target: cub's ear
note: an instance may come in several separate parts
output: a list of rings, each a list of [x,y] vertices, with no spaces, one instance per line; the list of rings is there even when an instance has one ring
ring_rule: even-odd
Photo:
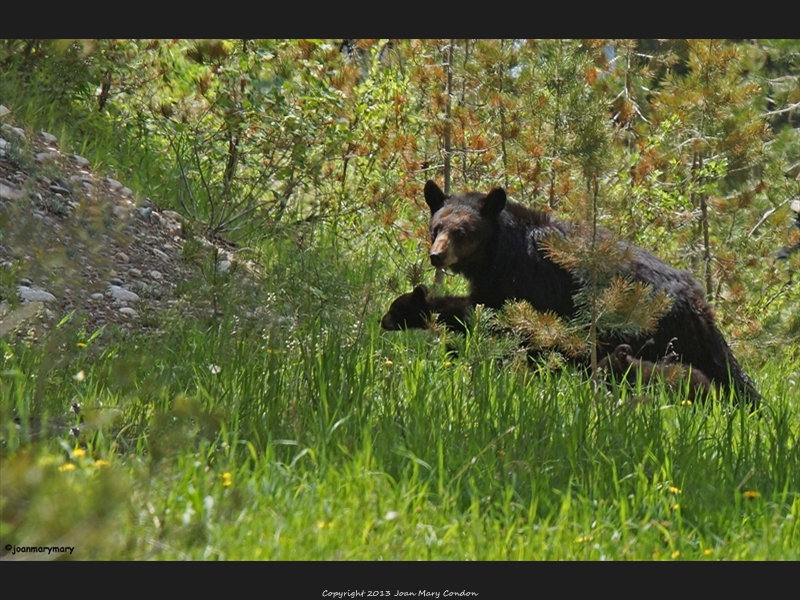
[[[413,295],[414,299],[419,300],[425,300],[428,296],[429,292],[428,288],[423,284],[416,286],[413,291]]]
[[[433,180],[428,180],[425,185],[424,192],[425,199],[431,211],[431,215],[435,214],[444,205],[446,198],[444,193]]]
[[[492,216],[496,216],[504,209],[506,202],[506,193],[504,189],[499,187],[496,187],[491,190],[481,202],[480,207],[480,211],[481,215],[490,217]]]

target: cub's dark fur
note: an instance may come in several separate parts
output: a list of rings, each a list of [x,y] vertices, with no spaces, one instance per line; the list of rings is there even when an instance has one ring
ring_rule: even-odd
[[[466,324],[471,304],[467,297],[448,296],[436,297],[431,295],[426,285],[419,285],[411,292],[400,296],[393,301],[386,315],[381,319],[381,327],[386,330],[426,329],[434,314],[437,321],[454,331],[466,333]]]
[[[629,383],[634,384],[640,379],[644,385],[650,382],[655,378],[660,378],[670,385],[681,389],[687,385],[688,399],[694,400],[707,397],[713,388],[713,384],[703,372],[695,368],[686,366],[677,361],[675,355],[670,354],[661,361],[656,363],[635,358],[629,345],[621,344],[609,355],[598,361],[598,371],[611,373],[618,379],[625,378]]]

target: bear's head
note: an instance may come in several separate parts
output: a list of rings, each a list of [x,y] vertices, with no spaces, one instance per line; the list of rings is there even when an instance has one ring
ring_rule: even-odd
[[[392,302],[388,311],[381,321],[381,327],[386,330],[426,329],[432,312],[428,299],[429,291],[425,285],[418,285],[413,291],[402,295]]]
[[[490,239],[495,230],[498,216],[506,205],[506,192],[501,188],[494,188],[487,194],[472,192],[457,194],[447,197],[435,182],[429,180],[424,187],[425,200],[431,211],[430,231],[431,237],[430,261],[433,266],[444,269],[451,268],[458,271],[460,266],[475,256],[477,251]]]

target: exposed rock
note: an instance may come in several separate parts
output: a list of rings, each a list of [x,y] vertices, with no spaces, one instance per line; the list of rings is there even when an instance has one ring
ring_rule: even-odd
[[[0,199],[9,200],[18,200],[24,198],[24,192],[13,187],[7,185],[3,182],[0,182]]]
[[[134,292],[125,289],[117,285],[110,285],[106,293],[106,294],[114,299],[126,302],[133,301],[139,301],[140,297]]]
[[[38,163],[53,162],[59,157],[59,153],[50,151],[40,152],[36,153],[35,158],[36,162]]]
[[[54,302],[58,299],[52,294],[39,288],[33,288],[21,285],[17,287],[21,300],[27,302],[37,301],[40,302]]]
[[[199,269],[196,262],[186,263],[183,258],[182,215],[173,211],[161,211],[147,199],[140,208],[125,194],[133,194],[122,182],[90,172],[88,160],[77,155],[63,155],[53,145],[58,141],[39,134],[27,136],[23,129],[4,122],[0,127],[0,149],[18,146],[27,157],[39,157],[39,161],[56,161],[41,169],[36,163],[24,167],[0,153],[0,211],[13,210],[15,220],[12,227],[4,227],[0,247],[0,264],[20,265],[23,276],[16,279],[22,304],[12,309],[7,301],[3,309],[7,314],[0,323],[21,323],[27,328],[35,325],[39,332],[49,329],[70,311],[84,316],[87,331],[114,324],[130,329],[155,327],[153,320],[137,318],[136,303],[143,297],[156,315],[176,310],[182,315],[193,310],[185,282],[197,276]],[[232,261],[234,256],[220,250],[220,269],[225,269],[224,260]],[[210,252],[215,245],[197,237]],[[47,291],[34,285],[33,281],[47,284]]]

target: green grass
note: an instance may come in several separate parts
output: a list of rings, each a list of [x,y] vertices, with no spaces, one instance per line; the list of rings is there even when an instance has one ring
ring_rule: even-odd
[[[2,344],[2,541],[20,546],[71,540],[76,558],[325,560],[330,559],[437,560],[580,559],[797,560],[800,556],[800,466],[797,361],[790,349],[753,374],[766,400],[756,415],[723,402],[702,406],[683,405],[665,389],[593,391],[586,376],[574,370],[526,369],[507,355],[507,345],[481,333],[461,341],[424,332],[382,332],[377,323],[392,294],[374,291],[377,262],[362,265],[326,251],[323,236],[318,246],[298,253],[290,244],[274,243],[264,278],[250,297],[215,287],[224,315],[217,320],[170,320],[158,335],[123,337],[103,335],[91,341],[68,320],[41,345]],[[69,431],[78,419],[69,409],[75,400],[83,406],[80,439]],[[458,358],[446,352],[448,341],[461,349]],[[51,429],[31,440],[27,430],[47,429]],[[245,316],[257,304],[263,309],[258,317]]]

